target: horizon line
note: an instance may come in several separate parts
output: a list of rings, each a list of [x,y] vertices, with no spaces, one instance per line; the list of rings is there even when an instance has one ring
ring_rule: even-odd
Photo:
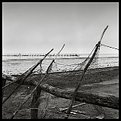
[[[41,54],[37,53],[5,53],[7,54],[2,54],[2,56],[5,55],[22,55],[20,56],[25,55],[45,55],[47,53],[39,53]],[[59,55],[68,55],[66,54],[71,55],[88,55],[90,53],[63,53]],[[111,55],[115,54],[115,55],[120,53],[102,53],[99,55]],[[56,55],[56,53],[52,53],[54,54],[48,54],[51,55]]]

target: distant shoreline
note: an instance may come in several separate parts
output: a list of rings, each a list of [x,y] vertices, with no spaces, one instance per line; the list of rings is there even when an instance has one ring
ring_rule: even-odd
[[[58,57],[64,56],[62,57],[67,56],[72,57],[70,56],[74,57],[72,56],[76,57],[74,56],[81,57],[87,57],[89,54],[90,53],[86,54],[72,53],[62,53],[64,54],[59,54]],[[33,54],[35,53],[31,54],[22,54],[18,53],[20,54],[2,54],[2,56],[18,56],[16,57],[23,56],[43,56],[46,54],[35,54],[37,53]],[[119,56],[119,54],[115,53],[109,53],[105,54],[98,54],[101,56]],[[56,54],[50,54],[47,56],[51,57],[52,56],[56,56]]]
[[[3,62],[10,61],[20,61],[18,60],[26,61],[39,60],[43,58],[38,58],[40,57],[36,58],[32,57],[34,58],[20,58],[14,59],[16,58],[11,59],[13,58],[9,59],[2,59]],[[69,58],[65,57],[57,57],[56,60],[70,59],[86,59],[88,57],[67,57]],[[45,60],[51,60],[56,59],[51,57],[46,57]],[[114,57],[97,57],[101,59],[102,58],[118,58],[120,57],[116,57],[112,56]]]
[[[43,55],[20,55],[22,56],[14,55],[2,55],[2,58],[3,62],[5,57],[6,59],[4,60],[30,60],[28,59],[33,60],[37,59],[37,60],[42,58],[45,56]],[[51,55],[47,55],[49,56],[44,59],[54,59],[56,56],[56,59],[84,59],[88,57],[89,56],[83,55],[84,56],[80,55],[82,56],[76,55],[70,55],[72,56],[66,55],[61,55],[57,56]],[[103,55],[97,56],[100,58],[119,58],[119,56],[117,55],[107,55],[109,56]],[[11,58],[6,58],[9,57]],[[28,58],[29,57],[31,58]]]

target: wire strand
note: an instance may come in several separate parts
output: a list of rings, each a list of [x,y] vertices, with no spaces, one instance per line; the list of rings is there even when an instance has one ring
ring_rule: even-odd
[[[119,50],[118,48],[110,46],[103,44],[100,45],[107,47],[114,49]]]

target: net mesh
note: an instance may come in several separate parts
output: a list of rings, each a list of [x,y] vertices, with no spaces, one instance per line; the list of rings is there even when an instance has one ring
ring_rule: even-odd
[[[71,72],[70,73],[73,71],[77,71],[84,70],[85,67],[89,61],[94,51],[95,47],[94,48],[91,52],[88,57],[84,58],[83,59],[79,57],[77,58],[78,60],[78,62],[74,61],[72,63],[68,64],[67,64],[69,60],[70,59],[64,59],[66,60],[65,64],[64,61],[61,61],[58,59],[56,57],[49,71],[49,73],[63,72],[64,73],[69,72],[67,73]],[[40,64],[33,72],[33,74],[38,74],[45,73],[46,68],[47,70],[48,64],[46,64],[44,62]],[[98,68],[98,66],[99,52],[100,48],[99,47],[94,58],[91,63],[89,67],[89,69],[94,68]],[[46,63],[48,62],[49,63],[53,60],[46,60]]]
[[[98,43],[93,49],[90,54],[86,58],[82,60],[83,59],[77,56],[79,61],[80,62],[73,61],[73,63],[67,64],[67,61],[66,63],[59,61],[60,60],[56,58],[53,60],[46,60],[46,63],[41,61],[40,62],[38,66],[34,69],[34,71],[31,70],[35,67],[33,66],[24,73],[19,77],[21,81],[27,74],[29,74],[31,71],[31,75],[38,74],[42,75],[44,73],[48,73],[46,74],[60,72],[67,73],[63,78],[61,78],[66,80],[66,79],[68,75],[73,77],[70,78],[73,80],[74,80],[74,76],[69,73],[71,73],[75,71],[85,71],[85,73],[87,69],[89,73],[90,69],[97,68],[99,68],[99,56],[100,48],[100,44]],[[46,103],[44,108],[43,110],[44,114],[43,116],[45,117],[47,112],[49,103],[48,102],[50,101],[49,96],[46,95],[46,99],[48,100],[44,101]],[[51,80],[48,79],[52,79],[49,77],[52,75],[47,75],[46,79],[45,77],[44,83],[45,83]],[[60,53],[62,49],[58,52]],[[39,81],[42,79],[40,78],[38,81]],[[23,104],[20,106],[23,106],[24,102]],[[20,111],[19,109],[18,107],[18,111]],[[12,91],[11,96],[13,93]],[[7,100],[9,98],[8,96]],[[14,113],[13,116],[15,116]],[[71,107],[70,110],[71,112]],[[78,81],[80,81],[79,79]],[[81,77],[81,74],[80,75]]]

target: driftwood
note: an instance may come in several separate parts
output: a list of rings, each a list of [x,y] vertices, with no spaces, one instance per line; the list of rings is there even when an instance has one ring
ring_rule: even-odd
[[[98,95],[100,94],[96,95],[98,94],[93,94],[85,92],[77,92],[75,100],[81,102],[83,102],[96,105],[107,107],[117,109],[119,109],[119,98],[112,95],[102,94]],[[40,85],[41,89],[48,92],[49,93],[50,93],[58,97],[69,99],[73,98],[72,97],[73,92],[71,91],[67,91],[63,89],[61,89],[51,86],[47,84],[43,84],[45,85]]]
[[[73,108],[87,104],[85,103],[79,103],[81,104],[73,105],[72,108]],[[62,112],[67,110],[69,108],[59,108],[60,112],[61,110]]]
[[[76,96],[75,101],[83,102],[87,103],[101,106],[106,107],[117,109],[119,109],[119,98],[115,96],[106,94],[93,94],[89,93],[82,91],[84,92],[77,92]],[[57,88],[49,85],[47,84],[42,85],[41,83],[40,88],[43,90],[54,95],[58,97],[69,99],[73,99],[72,98],[73,91],[69,91],[62,89]],[[26,82],[23,84],[30,85],[36,86],[36,83],[30,82]],[[15,79],[13,80],[14,82],[16,78],[11,77],[11,79]],[[7,76],[4,75],[5,78],[8,79]],[[10,76],[9,77],[10,79]]]

